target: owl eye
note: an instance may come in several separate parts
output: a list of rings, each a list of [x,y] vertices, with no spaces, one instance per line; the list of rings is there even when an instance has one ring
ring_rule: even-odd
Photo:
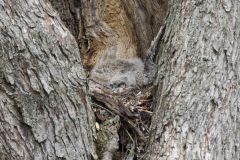
[[[110,84],[109,87],[112,88],[113,88],[113,84]]]
[[[113,89],[117,88],[117,84],[115,83],[111,83],[110,85],[109,83],[109,88]]]
[[[118,84],[118,87],[124,87],[126,84],[123,82],[122,82]]]

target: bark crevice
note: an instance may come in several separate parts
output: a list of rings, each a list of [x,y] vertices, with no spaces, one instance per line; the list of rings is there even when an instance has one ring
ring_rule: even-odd
[[[92,85],[92,83],[88,83],[91,90],[87,93],[94,97],[91,101],[102,108],[94,107],[97,121],[96,126],[100,124],[100,128],[98,131],[98,137],[109,133],[105,131],[101,131],[102,128],[106,128],[104,121],[111,121],[115,116],[107,114],[109,111],[115,115],[120,116],[120,121],[116,123],[116,127],[112,127],[114,134],[120,134],[115,136],[116,137],[120,138],[120,142],[114,142],[119,146],[121,143],[121,149],[115,150],[113,154],[121,159],[122,156],[142,157],[143,149],[139,149],[138,153],[129,153],[128,150],[127,145],[132,146],[131,150],[136,150],[137,147],[143,147],[146,142],[147,136],[149,131],[147,131],[150,124],[152,111],[151,105],[152,101],[151,96],[152,92],[152,88],[146,85],[147,83],[151,83],[155,73],[155,67],[153,63],[154,59],[154,53],[156,53],[158,49],[158,43],[160,38],[160,34],[159,29],[163,22],[167,8],[167,1],[152,1],[152,2],[136,0],[132,1],[110,0],[104,0],[100,1],[80,1],[79,19],[79,35],[75,35],[79,42],[79,47],[81,52],[81,56],[83,60],[83,64],[87,72],[93,70],[95,66],[101,62],[101,58],[110,57],[110,62],[119,59],[126,59],[140,57],[144,60],[144,68],[148,72],[143,76],[147,76],[150,80],[146,83],[144,88],[141,84],[137,82],[137,89],[132,89],[127,93],[123,95],[113,93],[112,91],[105,93],[92,92],[91,88],[97,89],[99,86]],[[121,133],[117,133],[113,130],[119,129],[119,125],[117,123],[122,123],[121,127],[125,129]],[[96,142],[102,144],[99,149],[106,148],[107,142]],[[55,1],[52,5],[61,4],[62,2]],[[66,19],[65,15],[60,15],[63,20]],[[100,158],[104,157],[104,153],[100,153]],[[61,14],[62,8],[54,7],[60,11]],[[93,82],[91,78],[91,71],[89,82]],[[108,111],[104,111],[103,107],[106,107]],[[137,117],[133,116],[133,114],[139,114]],[[109,151],[107,150],[106,152],[109,157]],[[139,97],[133,102],[136,96]],[[123,100],[124,96],[128,100]],[[120,152],[122,148],[125,152]],[[101,84],[100,81],[95,84]],[[99,101],[94,101],[93,99],[97,99]],[[113,140],[108,139],[110,143]],[[130,105],[127,103],[135,103]],[[127,127],[123,127],[123,123]],[[69,0],[64,3],[69,3]],[[105,64],[109,62],[102,62]],[[141,78],[143,82],[144,77]]]

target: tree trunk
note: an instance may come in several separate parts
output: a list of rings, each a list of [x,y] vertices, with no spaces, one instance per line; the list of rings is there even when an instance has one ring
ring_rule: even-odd
[[[158,64],[159,68],[157,81],[158,85],[156,96],[157,104],[151,127],[152,132],[150,142],[146,159],[183,159],[194,159],[211,160],[232,159],[236,160],[240,158],[240,111],[239,78],[240,70],[239,59],[240,46],[239,31],[240,21],[239,17],[240,13],[240,2],[228,0],[194,1],[189,0],[181,1],[170,0],[169,3],[169,9],[168,16],[166,20],[166,28],[161,45]]]
[[[57,14],[45,0],[33,1],[11,0],[0,0],[0,86],[0,160],[29,160],[33,159],[37,160],[50,159],[54,160],[59,159],[90,159],[95,156],[93,142],[93,137],[95,133],[93,125],[93,115],[86,92],[86,76],[82,66],[78,46],[74,38],[64,26]]]
[[[6,160],[57,159],[97,159],[94,142],[96,137],[94,118],[88,93],[86,76],[83,66],[89,70],[105,55],[114,55],[115,59],[127,59],[137,57],[145,59],[148,48],[163,22],[166,14],[166,26],[158,49],[158,72],[155,82],[156,88],[153,96],[156,100],[149,141],[145,159],[221,159],[240,159],[239,149],[240,145],[239,89],[240,59],[238,54],[240,50],[239,28],[240,2],[231,0],[212,1],[195,0],[176,1],[154,0],[49,0],[51,5],[45,0],[34,1],[12,0],[0,0],[0,159]],[[113,127],[114,145],[118,145],[118,134],[124,130],[119,125],[128,124],[127,117],[124,124],[119,123],[119,116],[115,126],[105,126],[106,130]],[[134,129],[144,133],[135,122],[132,115],[131,123]],[[102,103],[109,103],[109,108],[113,107],[116,103],[110,103],[113,99],[108,100],[104,95]],[[104,128],[97,123],[98,130]],[[121,105],[117,105],[115,115]],[[131,113],[130,108],[122,108]],[[111,158],[116,153],[109,153]],[[130,159],[137,155],[130,155]],[[58,12],[52,9],[51,4]],[[128,135],[134,133],[133,129]],[[121,119],[125,115],[120,115]]]

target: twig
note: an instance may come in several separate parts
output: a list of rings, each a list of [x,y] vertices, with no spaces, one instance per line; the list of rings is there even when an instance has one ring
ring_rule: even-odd
[[[95,103],[91,103],[94,105],[95,105],[95,106],[107,111],[108,112],[113,115],[117,115],[108,109],[104,107],[102,107],[102,106]]]

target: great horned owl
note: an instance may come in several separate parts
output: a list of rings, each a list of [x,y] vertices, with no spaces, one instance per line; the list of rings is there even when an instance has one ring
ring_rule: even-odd
[[[144,65],[141,59],[139,58],[132,58],[130,59],[117,59],[113,60],[107,59],[100,62],[96,64],[96,65],[91,72],[90,78],[96,82],[104,86],[114,90],[130,88],[134,88],[138,86],[142,86],[148,84],[147,79],[145,74],[144,73]]]
[[[141,86],[146,85],[152,82],[154,78],[156,72],[156,68],[157,68],[154,62],[154,58],[157,51],[157,46],[161,38],[162,34],[164,31],[165,26],[162,26],[159,31],[157,35],[153,40],[151,43],[151,45],[148,50],[146,55],[147,55],[143,62],[140,58],[122,59],[116,59],[116,57],[114,57],[114,54],[110,53],[104,57],[102,57],[98,63],[95,66],[91,72],[90,78],[95,82],[96,82],[101,85],[109,88],[114,90],[117,89],[135,88]]]

